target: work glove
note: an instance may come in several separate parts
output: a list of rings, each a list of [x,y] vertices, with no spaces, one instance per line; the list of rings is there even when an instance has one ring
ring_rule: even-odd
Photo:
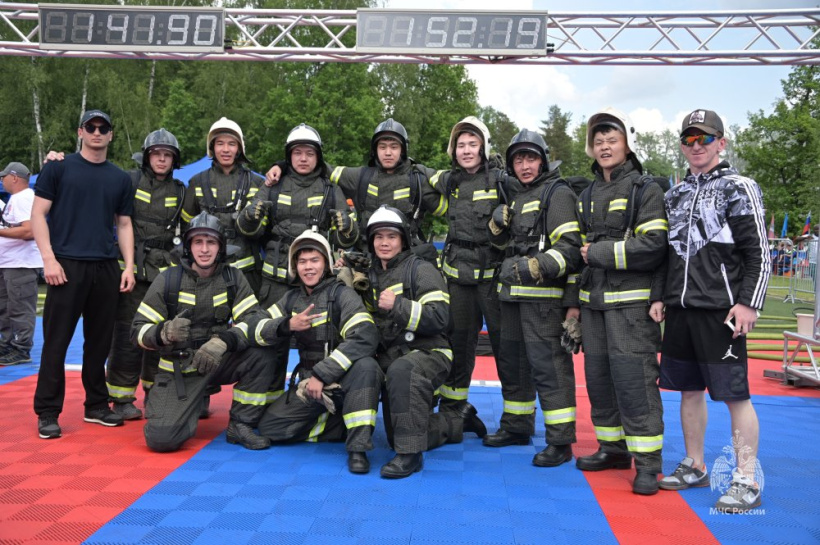
[[[509,228],[512,215],[511,209],[505,204],[499,204],[493,212],[489,225],[490,230],[493,235],[497,236],[505,230]]]
[[[256,200],[249,203],[239,214],[237,221],[237,226],[243,233],[251,235],[255,233],[261,225],[263,220],[271,209],[272,203],[269,201]]]
[[[514,273],[517,281],[524,285],[533,285],[538,283],[542,280],[542,276],[538,261],[535,257],[518,257],[513,266]]]
[[[366,292],[370,289],[370,284],[368,276],[364,273],[359,271],[353,271],[353,287],[355,291],[362,292]]]
[[[163,344],[168,345],[178,342],[183,342],[189,339],[191,320],[187,318],[191,313],[191,309],[185,309],[174,318],[163,323],[160,334]]]
[[[219,367],[221,360],[228,348],[226,343],[218,337],[212,337],[195,352],[192,361],[192,367],[198,371],[200,375],[207,375],[213,372]]]
[[[568,353],[577,354],[580,349],[582,344],[581,323],[576,318],[572,317],[561,323],[564,331],[561,337],[561,345]]]
[[[347,286],[353,288],[354,277],[352,269],[346,266],[338,269],[336,276],[341,281]]]
[[[347,265],[355,270],[367,270],[370,266],[370,259],[364,254],[360,252],[350,251],[346,251],[342,253],[342,257]]]
[[[341,386],[337,383],[323,386],[322,399],[320,403],[325,406],[330,414],[336,414],[337,407],[341,408],[343,396],[342,398]],[[315,400],[310,397],[306,392],[308,381],[303,379],[298,385],[296,394],[298,398],[306,404],[313,403]]]
[[[345,211],[331,209],[329,212],[332,225],[342,234],[346,236],[350,234],[353,228],[353,224],[349,214]]]

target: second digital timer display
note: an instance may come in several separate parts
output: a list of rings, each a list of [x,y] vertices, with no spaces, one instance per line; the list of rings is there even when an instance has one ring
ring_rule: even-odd
[[[430,12],[387,10],[359,10],[357,14],[357,51],[372,52],[459,54],[519,56],[532,56],[546,53],[546,12],[459,12],[437,11]]]

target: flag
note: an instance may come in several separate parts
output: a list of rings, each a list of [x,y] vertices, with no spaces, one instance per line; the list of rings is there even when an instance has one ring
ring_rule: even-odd
[[[787,228],[788,218],[788,214],[786,211],[783,224],[781,232],[780,238],[787,238]]]
[[[802,235],[805,235],[809,233],[811,228],[811,210],[807,215],[805,224],[803,228]]]
[[[772,214],[768,232],[768,239],[771,240],[775,238],[774,216],[774,215],[775,214]]]

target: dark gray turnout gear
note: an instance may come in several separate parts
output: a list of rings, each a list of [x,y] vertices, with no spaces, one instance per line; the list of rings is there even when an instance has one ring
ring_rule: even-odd
[[[414,454],[435,448],[447,442],[460,442],[463,435],[463,419],[452,412],[434,412],[434,394],[446,378],[450,370],[452,354],[444,332],[449,320],[449,297],[440,273],[434,266],[405,249],[383,267],[379,259],[374,260],[370,272],[371,287],[364,302],[373,315],[379,330],[379,343],[377,359],[386,376],[386,382],[383,397],[384,420],[389,440],[398,454]],[[381,291],[391,289],[397,296],[393,308],[388,311],[379,308],[378,302]],[[373,232],[368,225],[368,235],[372,238]]]
[[[237,220],[237,228],[248,237],[261,241],[265,249],[265,258],[262,270],[262,286],[259,292],[260,302],[264,309],[277,302],[290,289],[288,275],[288,251],[291,243],[306,230],[314,230],[325,237],[336,248],[349,248],[355,244],[359,234],[357,222],[352,221],[350,233],[342,233],[332,227],[330,210],[348,210],[342,191],[333,185],[317,170],[305,176],[288,170],[276,186],[262,187],[257,196],[258,200],[272,202],[266,217],[254,221],[242,214]]]
[[[504,254],[490,244],[487,224],[498,204],[505,203],[512,198],[517,182],[510,178],[501,170],[487,163],[474,175],[458,169],[431,178],[431,185],[447,199],[446,206],[449,230],[441,258],[442,271],[447,279],[453,327],[450,337],[453,350],[453,362],[451,374],[440,390],[442,409],[457,409],[468,397],[468,391],[475,364],[475,355],[479,334],[485,321],[494,356],[498,357],[501,331],[500,307],[497,296],[495,277]]]
[[[575,431],[576,413],[574,369],[572,358],[561,346],[562,323],[566,311],[577,299],[576,283],[568,283],[568,275],[574,276],[581,264],[579,227],[574,211],[575,195],[560,177],[559,171],[555,168],[547,171],[522,188],[510,205],[512,216],[510,227],[490,237],[494,246],[505,249],[505,258],[499,275],[501,310],[501,346],[497,364],[504,402],[500,428],[511,433],[532,435],[534,431],[535,395],[537,391],[546,426],[547,445],[567,445],[576,441]],[[514,264],[523,267],[535,260],[541,280],[523,283],[515,273]]]
[[[200,277],[184,259],[176,306],[167,299],[174,286],[165,285],[175,279],[174,268],[163,272],[151,285],[134,318],[131,331],[132,340],[144,349],[158,351],[160,355],[159,370],[146,407],[146,424],[144,430],[147,445],[153,450],[166,451],[176,450],[195,433],[203,396],[208,386],[235,383],[230,418],[235,421],[255,427],[269,399],[268,388],[278,374],[284,375],[285,369],[275,369],[268,349],[244,349],[248,346],[246,321],[260,319],[262,312],[248,283],[240,271],[232,270],[231,275],[235,281],[235,294],[232,301],[223,271],[226,264],[218,263],[210,277]],[[190,364],[197,349],[216,334],[228,345],[228,351],[216,372],[202,377]],[[186,310],[191,321],[191,334],[187,341],[165,345],[159,335],[165,322]],[[170,315],[174,305],[178,308],[174,316]]]
[[[260,283],[259,272],[261,265],[260,249],[255,242],[238,231],[235,225],[236,219],[245,206],[252,201],[265,180],[252,172],[242,164],[236,164],[229,174],[225,174],[215,160],[210,168],[195,175],[190,179],[183,209],[183,220],[187,222],[204,210],[217,217],[224,230],[228,245],[237,249],[228,256],[228,262],[243,272],[255,293],[259,292]]]
[[[106,383],[111,401],[118,403],[127,403],[136,401],[136,389],[142,374],[142,389],[149,390],[156,372],[159,357],[141,349],[130,342],[131,321],[151,282],[163,271],[178,262],[178,257],[172,253],[175,237],[179,235],[181,222],[180,211],[185,192],[182,182],[170,177],[158,181],[149,167],[130,172],[135,191],[132,221],[135,247],[134,256],[134,269],[136,284],[132,292],[119,294],[113,337],[108,359]],[[148,139],[163,141],[173,139],[173,134],[156,135],[157,130],[146,138],[146,150],[151,146]],[[120,258],[120,268],[124,269],[124,261]]]
[[[594,428],[603,452],[624,453],[627,449],[635,458],[636,468],[651,473],[660,473],[663,435],[662,407],[657,383],[658,373],[657,353],[660,348],[660,327],[648,315],[650,302],[661,300],[666,259],[668,227],[664,210],[662,189],[653,183],[646,188],[638,204],[635,225],[623,231],[624,217],[634,184],[639,181],[641,174],[634,162],[629,160],[609,173],[611,182],[606,182],[598,165],[594,165],[596,177],[590,190],[590,213],[584,211],[584,199],[579,199],[579,221],[583,238],[590,244],[587,255],[588,265],[583,269],[579,285],[579,297],[582,310],[582,338],[585,356],[585,372]]]
[[[379,337],[373,319],[365,309],[361,299],[354,290],[345,286],[333,276],[328,276],[308,293],[304,285],[294,288],[267,310],[270,317],[253,326],[250,337],[252,343],[267,345],[280,339],[294,337],[299,351],[300,362],[295,372],[301,382],[315,376],[326,386],[336,383],[340,384],[343,397],[341,408],[331,415],[323,404],[313,401],[303,402],[291,391],[275,400],[266,410],[259,424],[259,433],[274,442],[319,441],[337,441],[346,439],[346,449],[351,452],[364,452],[373,448],[371,438],[375,425],[383,374],[373,357]],[[311,304],[315,305],[310,313],[322,315],[313,321],[311,329],[304,331],[291,331],[289,325],[290,316],[303,312]]]

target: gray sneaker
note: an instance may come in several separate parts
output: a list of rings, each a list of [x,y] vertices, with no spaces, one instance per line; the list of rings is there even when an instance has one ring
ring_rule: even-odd
[[[112,406],[113,412],[118,415],[124,420],[137,420],[143,417],[142,411],[135,406],[133,402],[121,403],[114,402]]]
[[[123,417],[113,412],[107,405],[106,407],[99,409],[85,411],[84,422],[95,423],[110,427],[123,426]]]
[[[683,490],[695,487],[704,487],[709,485],[709,477],[707,471],[702,471],[694,467],[694,463],[693,459],[689,457],[685,457],[672,474],[664,477],[659,483],[660,488],[666,490]]]
[[[43,439],[52,439],[61,437],[61,429],[58,423],[58,418],[55,416],[42,416],[38,418],[38,427],[39,437]]]
[[[724,495],[719,498],[715,505],[716,509],[725,513],[729,513],[733,514],[746,512],[761,505],[762,501],[759,486],[755,482],[741,474],[737,467],[733,473],[733,477],[731,485]]]

